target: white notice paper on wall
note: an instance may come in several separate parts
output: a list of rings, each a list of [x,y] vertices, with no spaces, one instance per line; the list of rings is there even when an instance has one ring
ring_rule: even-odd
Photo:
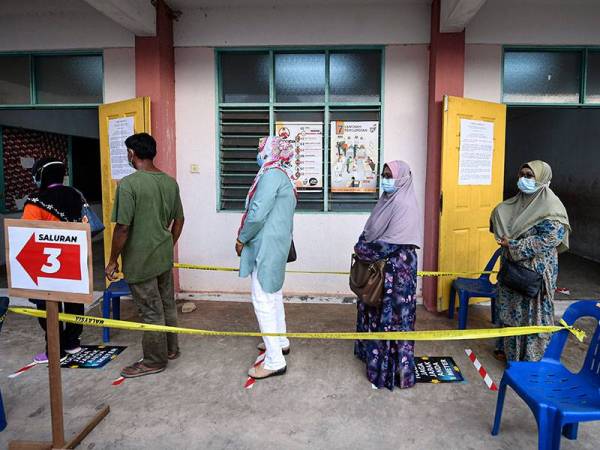
[[[494,132],[494,124],[490,122],[475,120],[461,119],[460,130],[459,171],[459,185],[492,185],[492,180],[493,142]]]
[[[108,136],[110,152],[111,170],[111,177],[115,180],[119,180],[134,172],[134,169],[129,166],[127,155],[127,149],[124,142],[128,137],[134,134],[134,117],[124,117],[124,118],[109,119],[108,130]]]

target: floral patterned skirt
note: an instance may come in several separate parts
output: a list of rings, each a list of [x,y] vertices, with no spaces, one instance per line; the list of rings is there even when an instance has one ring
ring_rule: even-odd
[[[416,287],[417,261],[416,250],[411,246],[402,246],[399,253],[389,259],[386,268],[386,276],[384,286],[384,295],[381,308],[373,308],[358,301],[357,332],[402,331],[410,331],[414,330],[416,311]],[[414,341],[386,341],[360,340],[355,343],[354,353],[357,357],[366,363],[366,374],[369,381],[378,388],[386,387],[392,391],[394,387],[405,388],[412,387],[415,383],[414,350]]]

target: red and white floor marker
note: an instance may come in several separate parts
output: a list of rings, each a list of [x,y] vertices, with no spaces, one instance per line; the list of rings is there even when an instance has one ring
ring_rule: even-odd
[[[471,349],[465,349],[465,352],[471,361],[489,389],[493,391],[497,391],[498,389],[495,383],[481,364]]]
[[[33,367],[39,363],[33,362],[32,362],[27,365],[23,367],[14,373],[8,376],[8,378],[15,378]]]
[[[125,380],[125,377],[121,376],[119,378],[115,379],[112,383],[113,386],[117,386],[122,384]]]
[[[261,351],[255,361],[254,366],[255,367],[259,366],[264,360],[266,355],[264,351]],[[255,383],[257,381],[253,378],[248,376],[248,377],[244,385],[245,390],[246,389],[251,389]]]

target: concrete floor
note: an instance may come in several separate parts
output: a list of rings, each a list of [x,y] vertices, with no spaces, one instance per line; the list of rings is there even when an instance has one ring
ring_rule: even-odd
[[[94,413],[96,406],[105,403],[111,405],[111,414],[87,437],[80,449],[372,449],[533,449],[537,448],[537,429],[534,418],[523,402],[509,391],[500,436],[490,436],[497,393],[488,390],[463,351],[471,347],[496,382],[501,379],[502,365],[491,357],[492,341],[418,342],[416,348],[419,355],[453,356],[462,370],[467,383],[442,385],[420,384],[409,390],[373,390],[364,373],[364,365],[352,355],[352,342],[295,340],[288,358],[288,372],[285,376],[257,382],[253,389],[243,390],[247,370],[257,355],[255,338],[205,338],[181,335],[182,357],[161,374],[126,381],[117,387],[111,385],[123,365],[134,362],[140,355],[140,336],[137,332],[113,331],[113,343],[130,346],[123,354],[101,370],[63,370],[65,420],[67,436],[79,429]],[[30,361],[32,355],[43,347],[43,337],[34,319],[22,316],[8,315],[1,337],[0,379],[9,425],[0,435],[0,449],[13,439],[44,440],[50,438],[50,426],[46,369],[40,365],[12,380],[7,376]],[[290,331],[347,331],[354,329],[355,305],[290,304],[286,306]],[[221,330],[256,330],[255,320],[249,303],[199,301],[196,312],[180,316],[182,326]],[[578,441],[562,440],[562,449],[597,449],[600,441],[600,423],[582,424]],[[417,329],[453,329],[456,322],[426,312],[419,307]],[[572,369],[581,364],[585,346],[570,341],[566,350],[567,362]],[[470,327],[488,327],[488,308],[473,306],[470,315]],[[101,329],[86,327],[83,337],[84,343],[100,343]],[[135,312],[129,302],[124,302],[124,319],[136,320]]]

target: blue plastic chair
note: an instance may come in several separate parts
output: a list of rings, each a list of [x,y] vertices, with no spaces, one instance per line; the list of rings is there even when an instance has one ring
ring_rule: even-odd
[[[496,313],[495,302],[497,295],[497,285],[490,282],[490,274],[482,274],[479,278],[475,279],[469,278],[458,278],[453,281],[450,293],[448,317],[452,319],[454,317],[456,294],[459,296],[459,318],[458,329],[466,329],[469,302],[470,298],[490,298],[492,303],[491,307],[492,323],[496,323]],[[500,247],[492,256],[485,267],[483,271],[488,272],[492,271],[501,253]]]
[[[597,326],[589,345],[583,367],[579,373],[575,374],[566,369],[560,362],[561,355],[569,333],[567,329],[555,333],[541,361],[537,362],[510,362],[501,380],[492,435],[498,435],[504,400],[507,386],[511,386],[515,391],[527,404],[532,411],[538,424],[538,448],[542,450],[551,449],[556,450],[560,448],[561,433],[570,440],[577,439],[578,423],[582,422],[600,420],[600,326]],[[568,308],[563,317],[567,324],[572,325],[578,318],[591,316],[600,322],[600,303],[596,300],[583,300],[573,304]]]
[[[3,321],[9,305],[9,298],[5,297],[0,297],[0,331],[2,328]],[[1,392],[0,393],[0,432],[4,430],[7,426],[7,422]]]
[[[109,319],[111,316],[111,303],[112,305],[112,309],[113,319],[120,320],[120,298],[123,296],[128,296],[132,294],[127,283],[123,278],[121,280],[111,283],[105,291],[103,295],[102,310],[103,318]],[[107,344],[110,340],[110,328],[104,327],[103,330],[103,342]]]

